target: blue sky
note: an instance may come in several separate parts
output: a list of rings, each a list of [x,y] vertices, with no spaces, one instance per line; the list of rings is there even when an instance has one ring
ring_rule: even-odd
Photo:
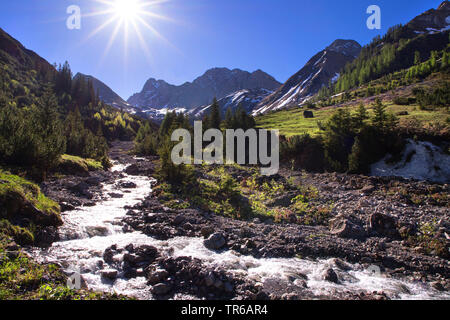
[[[143,49],[134,30],[130,27],[128,45],[124,45],[124,27],[119,29],[116,39],[112,44],[108,53],[103,54],[117,23],[110,24],[95,36],[87,38],[95,29],[109,19],[110,15],[82,17],[81,30],[67,30],[66,25],[66,8],[71,5],[78,5],[84,14],[105,10],[105,5],[92,0],[17,0],[13,1],[0,1],[0,27],[51,63],[69,61],[73,71],[93,75],[104,82],[125,99],[135,92],[140,91],[146,80],[151,77],[178,85],[196,78],[212,67],[238,68],[249,71],[261,69],[283,82],[296,72],[316,53],[338,38],[353,39],[364,45],[377,35],[385,33],[390,26],[400,23],[406,23],[417,15],[440,4],[442,0],[343,0],[339,1],[321,0],[170,0],[148,8],[153,12],[168,19],[143,16],[146,22],[159,32],[160,37],[141,25],[140,30],[149,51]],[[366,27],[367,7],[373,4],[380,6],[382,11],[382,30],[370,30]]]

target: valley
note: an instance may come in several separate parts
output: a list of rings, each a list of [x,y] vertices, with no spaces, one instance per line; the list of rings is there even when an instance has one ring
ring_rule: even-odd
[[[419,14],[404,25],[395,25],[363,46],[352,39],[339,39],[320,45],[304,65],[283,83],[260,69],[253,71],[222,67],[210,68],[193,80],[178,85],[148,77],[140,91],[125,99],[93,74],[73,73],[68,62],[52,65],[0,28],[0,300],[439,300],[450,300],[450,1],[443,1],[439,6]],[[267,143],[268,130],[278,130]],[[230,142],[230,150],[224,148],[223,142]]]
[[[317,206],[335,203],[329,217],[333,227],[329,230],[327,221],[295,224],[290,216],[257,216],[248,222],[232,219],[194,208],[178,209],[183,203],[165,205],[167,197],[151,191],[157,182],[146,177],[150,169],[145,159],[131,157],[125,153],[126,144],[121,143],[112,148],[114,167],[101,187],[88,187],[94,195],[96,205],[72,209],[63,213],[64,226],[59,230],[60,240],[47,249],[33,249],[29,252],[37,261],[61,264],[67,270],[79,270],[85,284],[89,289],[127,295],[142,299],[231,298],[250,299],[418,299],[449,298],[442,290],[449,287],[445,248],[442,258],[427,255],[426,247],[420,250],[401,239],[412,225],[426,224],[432,219],[439,225],[448,219],[448,188],[424,184],[421,188],[406,181],[341,175],[310,175],[284,170],[270,182],[282,185],[287,191],[272,194],[265,202],[275,202],[274,209],[290,211],[289,197],[295,197],[297,187],[315,185]],[[426,216],[417,212],[417,207],[397,194],[392,190],[413,189],[428,198],[430,188],[447,195],[440,204],[424,200],[421,210],[427,212]],[[63,200],[75,207],[84,196],[69,190],[71,196]],[[247,170],[230,167],[225,170],[236,177],[252,174]],[[45,187],[53,189],[61,182],[54,181]],[[86,182],[92,181],[94,177],[82,178]],[[378,270],[376,274],[370,274],[373,267]],[[389,217],[378,212],[390,212]],[[280,224],[276,219],[287,220]],[[130,170],[130,165],[140,170]],[[287,177],[294,178],[287,183]]]

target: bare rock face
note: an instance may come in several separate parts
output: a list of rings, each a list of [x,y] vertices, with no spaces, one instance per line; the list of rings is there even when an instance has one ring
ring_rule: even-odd
[[[221,99],[235,92],[242,90],[264,89],[272,91],[278,88],[281,84],[272,77],[260,70],[251,73],[237,69],[231,70],[224,68],[215,68],[209,70],[203,75],[192,82],[188,82],[180,86],[171,85],[162,80],[149,79],[144,86],[141,92],[134,95],[128,99],[128,103],[143,110],[151,108],[157,109],[170,108],[168,109],[180,108],[191,109],[202,106],[208,106],[214,98]]]

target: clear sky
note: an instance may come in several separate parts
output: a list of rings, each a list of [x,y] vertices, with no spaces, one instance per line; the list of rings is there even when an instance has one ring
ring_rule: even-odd
[[[385,33],[390,26],[407,22],[419,14],[440,4],[441,0],[222,0],[177,0],[163,1],[144,8],[152,14],[140,16],[153,32],[138,19],[133,18],[146,45],[142,45],[130,20],[128,31],[128,41],[125,45],[125,23],[117,29],[117,34],[108,51],[105,50],[119,22],[112,22],[99,32],[90,37],[94,30],[111,18],[114,14],[94,15],[90,13],[103,11],[112,6],[93,0],[26,0],[4,1],[0,3],[0,27],[51,63],[69,61],[73,71],[93,75],[104,82],[125,99],[132,94],[141,90],[146,80],[152,77],[178,85],[196,78],[212,67],[238,68],[249,71],[261,69],[283,82],[296,72],[316,53],[338,38],[353,39],[364,45],[377,35]],[[367,7],[373,4],[380,6],[382,15],[382,30],[370,30],[366,27]],[[70,30],[66,27],[67,9],[70,5],[78,5],[82,10],[81,30]]]

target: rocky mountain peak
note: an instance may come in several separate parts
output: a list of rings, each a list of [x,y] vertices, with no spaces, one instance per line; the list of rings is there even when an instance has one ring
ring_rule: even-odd
[[[264,89],[272,91],[277,89],[281,84],[272,77],[260,69],[252,73],[238,69],[231,70],[227,68],[213,68],[208,70],[201,76],[197,78],[192,82],[188,82],[180,86],[171,85],[161,80],[149,79],[141,92],[136,94],[129,98],[128,102],[133,105],[140,108],[145,109],[183,108],[190,109],[210,104],[214,97],[221,99],[232,93],[246,89]]]
[[[262,114],[271,111],[286,108],[304,103],[313,95],[317,93],[322,87],[327,86],[330,82],[335,82],[339,77],[340,70],[348,63],[355,59],[359,54],[362,48],[359,43],[353,40],[346,40],[338,39],[326,48],[319,52],[308,61],[303,68],[295,74],[284,84],[276,91],[262,100],[253,112],[253,114]]]
[[[340,53],[346,55],[356,57],[358,56],[362,48],[360,44],[356,41],[354,40],[350,40],[336,39],[331,45],[326,48],[326,50],[328,50]]]
[[[152,91],[152,90],[160,88],[162,86],[168,86],[168,84],[163,80],[157,80],[153,78],[150,78],[145,84],[143,90],[144,91]]]
[[[431,9],[413,19],[408,25],[416,34],[425,33],[432,33],[445,31],[450,29],[450,1],[443,1],[437,9]]]
[[[445,10],[450,10],[450,1],[446,0],[447,1],[443,1],[437,9],[438,11]]]

